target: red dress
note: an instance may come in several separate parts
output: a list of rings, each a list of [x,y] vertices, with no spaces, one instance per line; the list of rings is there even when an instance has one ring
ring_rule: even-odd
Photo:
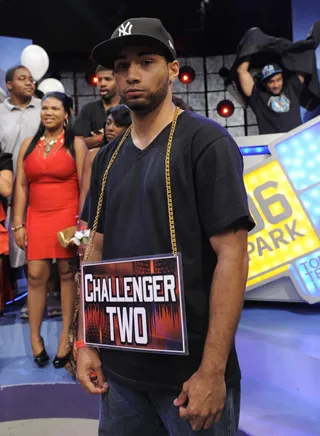
[[[79,205],[79,190],[75,160],[64,147],[64,134],[62,134],[46,158],[44,148],[44,141],[40,140],[32,152],[24,161],[24,169],[29,185],[29,200],[26,223],[27,239],[27,260],[34,260],[60,258],[70,258],[76,256],[76,247],[64,248],[59,244],[57,233],[66,228],[76,225]]]
[[[3,206],[0,199],[0,255],[8,255],[9,251],[9,241],[8,232],[4,225],[5,220],[6,218],[6,214]]]

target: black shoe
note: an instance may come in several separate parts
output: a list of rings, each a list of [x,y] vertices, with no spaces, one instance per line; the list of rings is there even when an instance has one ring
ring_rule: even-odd
[[[54,367],[57,369],[62,368],[64,368],[69,361],[70,360],[71,352],[69,352],[66,356],[62,357],[59,357],[56,355],[52,362]]]
[[[43,350],[36,356],[34,356],[34,362],[41,368],[47,365],[49,360],[49,357],[46,351],[44,344],[43,338],[41,336],[41,338],[43,345]]]

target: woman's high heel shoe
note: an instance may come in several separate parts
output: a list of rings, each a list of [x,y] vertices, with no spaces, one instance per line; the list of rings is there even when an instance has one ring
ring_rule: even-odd
[[[53,366],[57,369],[64,368],[69,361],[70,360],[71,352],[71,350],[67,355],[63,357],[59,357],[56,355],[53,360]]]
[[[49,357],[45,348],[43,338],[41,337],[42,342],[43,346],[43,349],[38,355],[34,356],[34,362],[41,368],[47,365],[48,361],[49,361]]]

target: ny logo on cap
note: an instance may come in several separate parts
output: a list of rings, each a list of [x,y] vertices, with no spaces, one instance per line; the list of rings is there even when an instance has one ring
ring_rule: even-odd
[[[131,35],[133,25],[128,21],[127,23],[122,23],[120,27],[118,29],[118,36],[121,37],[119,36]]]

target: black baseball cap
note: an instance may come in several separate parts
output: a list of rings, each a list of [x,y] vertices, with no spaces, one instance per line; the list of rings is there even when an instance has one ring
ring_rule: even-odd
[[[272,77],[273,75],[284,72],[283,71],[282,68],[277,64],[270,64],[264,66],[261,71],[261,77],[260,81],[262,82],[267,79]]]
[[[123,22],[113,33],[109,39],[97,45],[92,52],[92,56],[97,63],[109,69],[114,69],[114,61],[121,50],[128,45],[141,45],[153,43],[158,43],[163,50],[164,55],[171,61],[175,60],[177,56],[176,53],[171,35],[167,32],[160,20],[156,18],[131,18]]]

